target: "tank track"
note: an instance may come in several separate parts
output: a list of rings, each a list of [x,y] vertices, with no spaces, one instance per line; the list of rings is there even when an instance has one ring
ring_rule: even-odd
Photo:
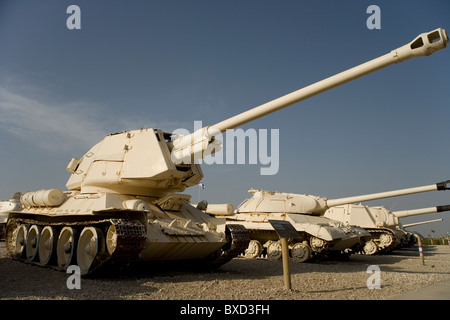
[[[117,247],[113,253],[112,257],[117,260],[133,261],[138,259],[140,252],[145,248],[146,244],[147,235],[145,227],[138,221],[123,219],[110,219],[111,223],[115,226],[116,230],[116,234],[118,235],[117,242]]]
[[[378,252],[375,254],[385,253],[389,252],[391,249],[395,247],[395,235],[393,231],[389,229],[385,228],[378,228],[374,229],[365,229],[372,235],[372,239],[377,240],[380,238],[378,237],[382,234],[389,234],[393,236],[394,240],[389,246],[381,247],[379,247]],[[378,241],[376,243],[379,245]]]
[[[88,273],[83,276],[91,275],[94,271],[101,269],[106,265],[112,263],[119,263],[124,264],[133,262],[139,259],[140,252],[145,248],[147,239],[146,229],[139,221],[126,219],[114,219],[90,220],[71,222],[55,222],[43,221],[26,218],[11,218],[8,223],[6,241],[6,245],[8,252],[12,259],[31,264],[59,270],[64,270],[55,264],[43,265],[38,261],[30,261],[22,256],[18,256],[15,252],[15,239],[13,233],[15,227],[21,224],[27,225],[49,226],[60,228],[67,226],[76,227],[82,227],[89,226],[98,227],[106,233],[107,228],[112,225],[115,226],[117,238],[116,243],[116,247],[112,255],[107,252],[98,253],[93,262]],[[245,227],[238,225],[228,225],[226,230],[228,243],[216,253],[208,258],[206,265],[203,260],[197,262],[199,267],[210,270],[216,269],[241,254],[248,246],[250,240],[249,233]]]
[[[0,241],[3,240],[5,240],[6,232],[6,223],[1,223],[0,226]]]
[[[244,226],[238,225],[227,225],[227,235],[229,238],[229,242],[221,249],[219,254],[213,258],[213,260],[209,262],[207,268],[210,269],[215,269],[221,266],[236,257],[243,253],[248,246],[250,241],[250,235],[248,230]]]
[[[88,272],[85,276],[102,267],[108,262],[118,262],[123,263],[135,261],[139,257],[139,253],[145,248],[146,242],[146,232],[145,228],[139,221],[124,219],[116,219],[90,220],[67,223],[42,221],[24,218],[11,218],[8,222],[6,241],[7,250],[12,259],[17,260],[39,266],[43,266],[39,261],[29,261],[25,258],[18,256],[15,252],[14,236],[9,234],[12,228],[21,224],[43,226],[51,226],[59,228],[66,226],[76,227],[77,226],[90,226],[99,227],[105,231],[110,225],[114,225],[116,229],[117,239],[117,245],[112,255],[106,252],[97,254]],[[64,270],[53,264],[44,266],[58,270]]]

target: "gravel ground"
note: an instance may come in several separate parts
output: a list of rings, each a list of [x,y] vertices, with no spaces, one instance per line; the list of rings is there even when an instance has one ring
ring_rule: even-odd
[[[172,268],[164,269],[160,266],[140,264],[120,272],[111,272],[98,276],[94,279],[81,278],[81,289],[68,289],[67,281],[71,274],[11,260],[7,256],[4,242],[0,242],[0,299],[5,300],[129,300],[298,300],[385,300],[400,294],[438,283],[450,279],[450,246],[424,246],[425,266],[420,263],[417,247],[397,250],[390,254],[373,256],[352,255],[348,261],[326,261],[306,263],[290,263],[292,286],[292,291],[284,290],[282,262],[263,259],[254,259],[236,258],[214,272],[206,273],[187,272]],[[373,273],[366,273],[369,265],[377,265],[380,269],[381,289],[368,289],[366,283]]]

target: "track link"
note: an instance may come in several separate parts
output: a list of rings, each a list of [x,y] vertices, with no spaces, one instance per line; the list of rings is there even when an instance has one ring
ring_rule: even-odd
[[[229,238],[229,242],[222,248],[217,256],[210,261],[207,267],[209,269],[215,269],[219,267],[228,262],[234,258],[238,256],[246,250],[249,244],[250,238],[249,231],[244,227],[240,225],[227,225],[227,234]]]

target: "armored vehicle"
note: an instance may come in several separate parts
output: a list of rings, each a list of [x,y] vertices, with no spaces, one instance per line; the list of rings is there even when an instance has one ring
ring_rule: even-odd
[[[312,209],[311,205],[317,209],[316,204],[317,197],[295,194],[252,189],[248,191],[254,195],[240,204],[233,214],[226,216],[228,224],[240,224],[250,231],[251,240],[248,247],[245,251],[245,256],[249,258],[259,257],[263,253],[268,259],[276,260],[281,258],[281,245],[278,235],[268,220],[278,220],[289,221],[299,233],[301,237],[289,240],[290,255],[293,261],[300,262],[306,261],[313,257],[322,256],[336,256],[340,254],[349,254],[361,250],[366,240],[370,240],[370,234],[362,228],[324,217],[320,215],[325,209],[317,211]]]
[[[0,201],[0,240],[3,240],[5,238],[6,230],[6,226],[8,219],[9,212],[12,211],[17,210],[21,208],[20,198],[21,194],[18,192],[13,195],[11,199],[7,201]]]
[[[108,262],[146,260],[179,260],[197,262],[204,267],[216,268],[236,256],[248,246],[248,232],[240,225],[226,224],[225,218],[208,215],[190,204],[190,195],[178,193],[201,182],[203,174],[197,160],[220,150],[221,144],[215,136],[330,89],[385,67],[414,57],[427,56],[447,46],[448,38],[446,31],[440,28],[427,33],[423,33],[411,42],[380,57],[222,121],[214,125],[202,128],[189,135],[177,136],[158,129],[147,128],[110,134],[90,149],[83,157],[71,159],[66,169],[72,174],[66,184],[68,191],[46,189],[24,193],[21,198],[23,209],[10,211],[8,220],[6,242],[8,250],[13,258],[41,265],[52,266],[63,270],[72,264],[77,264],[84,276],[100,268]]]
[[[385,206],[368,206],[360,204],[346,204],[333,207],[329,209],[325,212],[324,216],[334,220],[357,225],[367,230],[372,235],[370,241],[366,242],[364,249],[365,253],[370,255],[381,252],[387,252],[395,248],[409,244],[413,241],[412,234],[404,230],[399,220],[401,218],[411,216],[442,212],[450,210],[450,206],[439,206],[412,210],[396,211],[389,211]],[[436,190],[448,190],[448,187],[444,187]]]
[[[240,204],[232,215],[228,210],[222,210],[222,214],[227,217],[227,223],[234,224],[240,224],[250,231],[251,242],[245,252],[245,256],[253,258],[265,253],[269,259],[279,259],[281,255],[281,247],[278,237],[268,220],[282,220],[289,221],[303,237],[296,239],[290,239],[290,254],[294,261],[304,262],[314,255],[332,253],[355,253],[362,250],[367,254],[372,254],[399,244],[407,237],[406,232],[401,229],[398,218],[407,216],[449,210],[447,206],[420,209],[409,211],[390,212],[384,207],[371,207],[352,204],[355,202],[372,200],[436,190],[448,190],[449,180],[440,183],[418,187],[365,195],[333,199],[309,195],[296,194],[250,189],[253,196]],[[220,212],[220,207],[217,205],[206,208],[206,212]]]
[[[391,212],[386,208],[382,206],[377,207],[365,206],[361,204],[353,204],[359,202],[405,195],[425,192],[439,190],[437,191],[450,190],[450,180],[425,186],[397,190],[365,195],[346,198],[339,200],[327,200],[329,208],[324,212],[324,216],[334,220],[359,226],[370,232],[372,236],[370,241],[367,241],[364,247],[365,254],[374,254],[381,251],[386,251],[400,244],[404,232],[400,230],[399,218],[414,215],[429,213],[439,212],[448,210],[448,206],[441,206],[421,209]]]

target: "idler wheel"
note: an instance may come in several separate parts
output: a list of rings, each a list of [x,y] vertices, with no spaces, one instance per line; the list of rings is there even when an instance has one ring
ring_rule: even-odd
[[[103,234],[101,230],[97,228],[91,227],[85,227],[82,231],[78,242],[77,251],[77,261],[79,268],[80,266],[81,275],[84,275],[88,273],[97,255],[104,253],[105,249],[105,242]]]
[[[304,262],[310,259],[312,254],[312,250],[311,249],[307,244],[303,243],[297,243],[292,246],[292,247],[290,251],[292,259],[295,262]]]
[[[22,224],[18,228],[16,232],[15,241],[15,254],[19,259],[25,252],[26,240],[27,238],[28,230],[27,226]]]
[[[245,251],[245,257],[248,258],[256,258],[260,256],[263,250],[263,246],[262,245],[259,241],[255,240],[250,240],[248,247]]]
[[[50,226],[47,226],[42,229],[40,237],[38,254],[39,252],[39,260],[42,265],[46,265],[49,264],[56,251],[57,242],[58,238],[56,229]]]
[[[34,261],[37,257],[38,250],[39,246],[41,231],[42,231],[42,227],[36,225],[32,225],[29,230],[28,233],[26,240],[26,256],[28,261]]]
[[[57,261],[59,267],[65,270],[71,263],[74,257],[73,252],[74,254],[74,249],[76,245],[77,237],[76,230],[71,227],[64,227],[61,231],[58,238],[57,247]]]

